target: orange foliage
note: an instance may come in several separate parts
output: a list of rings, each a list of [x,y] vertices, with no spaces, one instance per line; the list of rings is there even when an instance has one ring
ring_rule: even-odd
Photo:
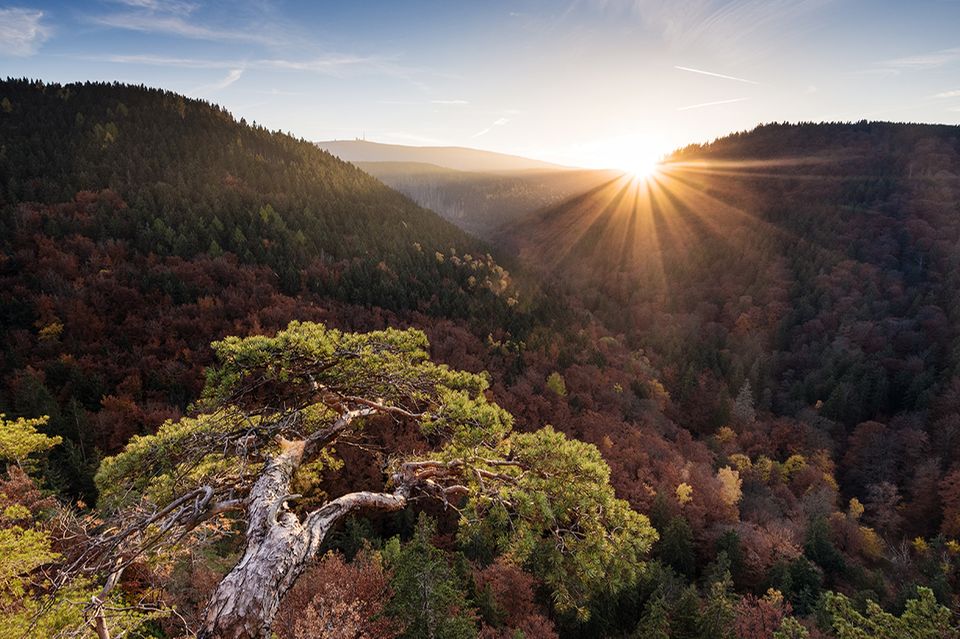
[[[330,639],[390,639],[399,635],[402,629],[397,620],[384,615],[384,609],[392,595],[389,585],[389,577],[376,557],[362,552],[352,563],[346,563],[340,555],[330,553],[301,577],[284,599],[274,625],[274,632],[282,639],[312,639],[320,636]]]

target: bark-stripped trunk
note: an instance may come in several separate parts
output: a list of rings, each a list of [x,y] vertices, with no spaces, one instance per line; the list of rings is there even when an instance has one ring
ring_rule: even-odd
[[[290,482],[303,457],[305,443],[284,441],[279,454],[270,459],[251,490],[248,500],[248,524],[246,545],[243,557],[217,587],[208,605],[203,630],[198,634],[198,639],[267,639],[282,598],[302,573],[335,523],[352,510],[368,507],[384,510],[398,510],[406,505],[406,497],[400,494],[358,492],[345,495],[312,512],[301,522],[297,516],[286,508],[285,500],[294,497],[289,494]]]

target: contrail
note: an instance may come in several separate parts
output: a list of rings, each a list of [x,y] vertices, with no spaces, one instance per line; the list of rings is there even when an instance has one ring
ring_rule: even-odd
[[[760,84],[759,82],[727,75],[692,68],[681,66],[674,66],[675,69],[720,78],[756,85]]]
[[[471,138],[476,138],[484,135],[488,133],[496,127],[501,126],[507,124],[510,120],[507,118],[502,117],[499,118],[486,128],[478,132],[471,136]]]
[[[740,102],[749,99],[745,97],[709,102],[680,107],[676,110],[682,111],[718,105]]]

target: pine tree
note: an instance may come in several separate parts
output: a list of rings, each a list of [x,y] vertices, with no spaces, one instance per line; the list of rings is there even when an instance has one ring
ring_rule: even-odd
[[[140,625],[146,618],[133,607],[127,608],[119,595],[114,594],[110,600],[100,601],[97,590],[84,580],[71,580],[53,589],[52,569],[61,558],[61,554],[55,550],[50,528],[40,511],[56,507],[56,502],[45,506],[40,503],[18,502],[16,497],[40,492],[27,472],[35,469],[36,460],[62,441],[60,437],[49,437],[36,430],[46,424],[47,418],[8,420],[0,413],[0,464],[7,464],[6,476],[0,475],[0,614],[2,618],[0,638],[43,639],[56,636],[77,636],[88,633],[88,623],[106,625],[108,614],[110,628],[119,635],[130,631]],[[94,602],[85,617],[84,609],[74,604],[78,601]],[[104,613],[103,604],[118,612]]]
[[[794,617],[789,616],[784,618],[779,628],[773,634],[773,639],[809,639],[809,633],[805,627]]]
[[[632,639],[671,639],[670,624],[666,599],[662,590],[658,589],[656,593],[647,601],[638,626],[632,635]]]
[[[215,587],[202,637],[269,628],[283,593],[302,573],[331,529],[346,515],[359,510],[402,511],[416,494],[459,506],[463,519],[460,536],[476,535],[518,562],[525,563],[550,589],[556,609],[586,618],[592,598],[616,593],[636,580],[657,534],[646,518],[615,497],[608,467],[596,447],[572,440],[549,427],[530,433],[512,433],[513,416],[486,398],[487,378],[430,362],[426,335],[414,329],[348,333],[310,322],[294,322],[274,336],[230,337],[213,344],[219,364],[208,371],[200,414],[164,424],[155,435],[134,437],[123,452],[102,462],[97,475],[102,507],[124,522],[123,539],[103,543],[110,555],[140,556],[143,536],[158,525],[165,534],[182,536],[200,524],[235,509],[247,512],[245,555]],[[332,499],[313,481],[298,495],[301,470],[316,473],[337,460],[330,444],[337,438],[359,432],[368,418],[379,415],[406,421],[436,443],[435,449],[392,457],[386,472],[389,482],[381,492],[357,489]],[[305,506],[302,513],[289,507],[294,493]],[[197,500],[195,509],[171,507]],[[158,512],[166,518],[162,525],[154,520]],[[106,572],[110,556],[100,558]]]
[[[691,585],[684,589],[680,596],[672,607],[670,617],[671,639],[700,639],[700,600],[695,586]]]
[[[657,546],[657,553],[662,561],[673,569],[679,574],[689,578],[693,578],[696,568],[696,558],[693,543],[693,533],[686,519],[681,516],[674,516],[668,523],[662,532],[661,538]]]
[[[907,602],[905,612],[899,617],[885,611],[874,601],[867,601],[865,613],[860,613],[849,599],[842,594],[829,592],[825,596],[825,607],[831,618],[831,624],[839,639],[900,639],[906,637],[913,639],[955,639],[959,636],[957,628],[952,622],[952,615],[950,609],[939,604],[930,589],[920,587],[918,591],[918,597]]]
[[[735,603],[729,571],[725,571],[721,578],[710,583],[706,601],[700,619],[699,627],[701,639],[734,639],[734,621],[736,616]]]
[[[396,538],[387,544],[383,554],[388,567],[393,573],[391,584],[395,594],[386,611],[407,625],[402,636],[409,639],[428,637],[435,639],[466,639],[476,636],[475,620],[476,614],[465,596],[466,584],[455,574],[444,553],[430,543],[436,531],[435,522],[421,513],[412,540],[402,548]]]

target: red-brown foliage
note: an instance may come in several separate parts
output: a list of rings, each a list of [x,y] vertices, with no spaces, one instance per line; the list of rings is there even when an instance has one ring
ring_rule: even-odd
[[[392,595],[389,585],[389,577],[375,556],[362,553],[351,563],[346,563],[340,555],[331,553],[327,555],[301,577],[284,599],[273,628],[280,639],[313,639],[317,637],[332,639],[390,639],[399,635],[403,628],[398,621],[384,614],[384,609]]]
[[[516,635],[516,631],[521,631],[526,639],[557,639],[558,636],[550,619],[546,617],[534,598],[536,582],[532,576],[502,559],[498,559],[495,563],[475,573],[478,590],[488,589],[497,608],[504,613],[503,624],[499,627],[494,627],[484,624],[480,633],[480,639],[511,639]]]

